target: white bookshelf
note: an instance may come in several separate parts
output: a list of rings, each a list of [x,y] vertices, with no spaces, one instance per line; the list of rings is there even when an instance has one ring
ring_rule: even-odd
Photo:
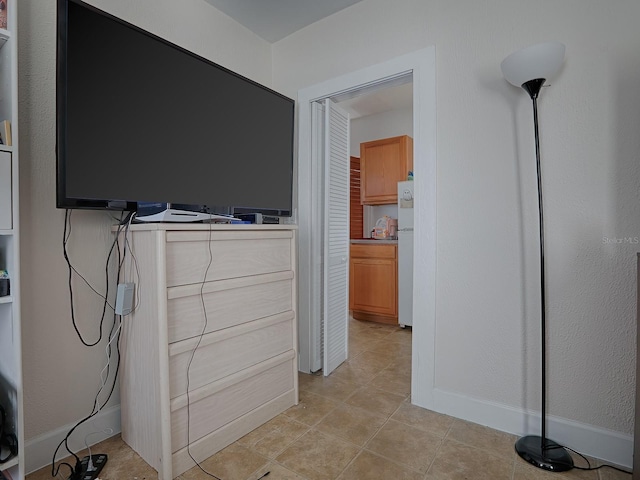
[[[19,202],[18,187],[19,183],[18,124],[17,73],[17,1],[10,1],[8,5],[7,29],[0,29],[0,122],[7,119],[11,125],[11,146],[7,145],[7,139],[3,138],[3,143],[0,147],[0,269],[8,271],[10,279],[10,295],[0,297],[0,402],[8,413],[6,429],[17,435],[19,451],[18,455],[7,462],[0,464],[0,471],[8,472],[14,480],[21,480],[25,479],[22,362],[21,353],[20,279],[19,246]]]

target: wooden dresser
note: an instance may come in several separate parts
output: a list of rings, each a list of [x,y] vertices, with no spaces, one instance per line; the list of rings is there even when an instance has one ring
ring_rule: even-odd
[[[159,480],[171,480],[195,465],[191,456],[200,462],[298,402],[295,255],[295,227],[283,225],[251,225],[149,224],[132,226],[127,237],[134,255],[127,251],[124,281],[136,283],[134,312],[124,318],[122,330],[120,391],[121,397],[122,438],[148,463],[157,470]]]

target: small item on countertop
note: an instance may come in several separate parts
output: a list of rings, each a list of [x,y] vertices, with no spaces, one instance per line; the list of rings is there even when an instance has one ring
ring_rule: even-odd
[[[387,215],[385,215],[378,219],[372,233],[372,238],[377,239],[389,239],[391,236],[390,232],[393,219]]]

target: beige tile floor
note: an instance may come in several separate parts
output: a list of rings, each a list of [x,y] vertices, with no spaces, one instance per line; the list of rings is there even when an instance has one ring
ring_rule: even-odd
[[[609,469],[590,471],[573,470],[561,474],[544,472],[522,461],[514,451],[515,436],[416,407],[410,404],[411,330],[379,324],[352,320],[350,326],[350,359],[328,377],[300,374],[300,403],[203,462],[201,468],[223,480],[256,480],[269,471],[268,480],[358,480],[362,479],[405,480],[547,480],[551,479],[630,480],[631,476]],[[100,476],[101,480],[156,479],[158,474],[134,452],[117,435],[95,446],[92,451],[107,454],[110,459]],[[205,480],[213,477],[195,467],[180,476],[179,480]],[[27,480],[51,479],[49,467],[27,476]]]

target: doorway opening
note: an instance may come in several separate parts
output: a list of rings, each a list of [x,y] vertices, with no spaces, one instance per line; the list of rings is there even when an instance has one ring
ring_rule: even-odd
[[[397,231],[388,232],[389,240],[374,240],[373,231],[379,220],[387,217],[399,227],[399,201],[361,205],[360,176],[361,144],[406,136],[413,139],[413,83],[411,73],[367,89],[351,92],[347,100],[337,101],[336,105],[350,113],[350,154],[352,167],[350,177],[350,241],[351,253],[349,273],[349,306],[348,335],[349,341],[347,362],[336,369],[337,376],[358,382],[375,375],[374,383],[395,393],[410,393],[411,347],[410,308],[412,304],[412,269],[405,267],[411,265],[412,245],[408,248],[405,235],[400,246]],[[411,210],[402,210],[403,228]],[[382,173],[390,176],[395,172],[383,168]],[[406,180],[408,172],[403,170],[403,177],[396,180]],[[394,157],[390,164],[402,161]],[[358,378],[354,377],[353,372],[359,372]],[[401,323],[399,313],[403,314]]]
[[[299,106],[298,205],[299,287],[298,316],[299,320],[299,371],[307,373],[313,372],[315,359],[319,358],[321,314],[318,298],[324,260],[317,237],[321,231],[322,209],[318,207],[321,200],[317,184],[320,165],[313,158],[313,145],[318,139],[318,132],[312,128],[312,104],[327,99],[343,101],[350,96],[360,96],[368,89],[373,91],[400,81],[405,83],[412,78],[413,102],[414,164],[416,194],[415,209],[415,238],[414,255],[413,320],[411,378],[411,399],[414,404],[429,408],[433,391],[435,337],[435,113],[435,49],[430,47],[299,91]],[[348,312],[345,307],[345,323],[348,319]]]

